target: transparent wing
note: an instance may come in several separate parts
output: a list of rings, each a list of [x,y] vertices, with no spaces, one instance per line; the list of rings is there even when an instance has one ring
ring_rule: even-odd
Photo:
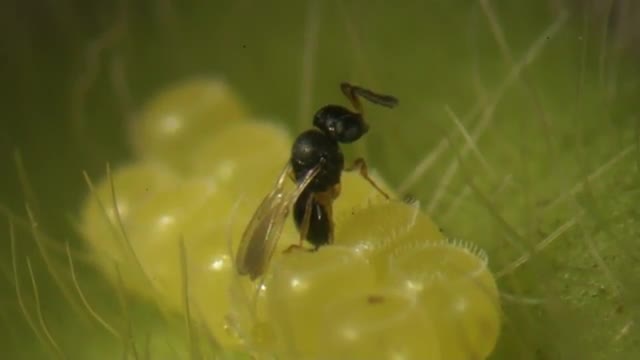
[[[265,272],[283,228],[291,206],[310,183],[320,170],[320,164],[311,170],[293,190],[285,191],[284,182],[291,169],[289,162],[278,179],[274,188],[263,200],[256,210],[244,232],[236,256],[236,270],[241,275],[249,275],[252,280],[260,276]]]

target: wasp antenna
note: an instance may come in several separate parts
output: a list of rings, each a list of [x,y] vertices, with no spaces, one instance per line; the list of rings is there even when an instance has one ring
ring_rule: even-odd
[[[358,97],[362,97],[372,103],[390,108],[397,106],[399,102],[397,98],[391,95],[379,94],[372,91],[343,81],[340,86],[343,93],[350,101],[354,107],[358,112],[362,112],[362,107]]]

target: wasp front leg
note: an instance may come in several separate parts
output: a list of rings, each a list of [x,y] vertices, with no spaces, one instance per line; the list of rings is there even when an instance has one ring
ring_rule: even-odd
[[[368,166],[363,158],[357,158],[351,166],[345,168],[344,171],[348,172],[358,170],[361,176],[366,180],[381,194],[386,198],[389,199],[389,195],[378,186],[373,179],[370,178],[368,172]]]

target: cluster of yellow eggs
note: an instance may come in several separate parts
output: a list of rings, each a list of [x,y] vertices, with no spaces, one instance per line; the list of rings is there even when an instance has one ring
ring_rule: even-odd
[[[384,199],[367,182],[354,173],[344,173],[341,196],[334,203],[335,243],[316,252],[281,251],[300,240],[292,220],[288,219],[266,275],[254,282],[236,274],[232,260],[243,230],[264,196],[269,192],[289,156],[292,134],[270,122],[253,117],[225,82],[213,79],[194,79],[167,89],[146,103],[131,130],[136,159],[115,169],[94,184],[82,210],[82,232],[95,263],[109,278],[133,292],[154,301],[167,311],[184,311],[186,298],[194,321],[202,323],[224,347],[241,347],[258,358],[297,359],[484,359],[493,351],[500,329],[499,293],[482,252],[461,242],[447,240],[416,203]],[[375,172],[372,177],[390,194],[394,193]]]

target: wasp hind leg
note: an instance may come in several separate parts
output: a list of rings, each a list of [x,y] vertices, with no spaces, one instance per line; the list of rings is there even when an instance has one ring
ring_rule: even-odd
[[[310,195],[306,200],[303,219],[300,225],[299,232],[300,236],[299,243],[290,245],[283,253],[289,253],[295,250],[306,250],[303,245],[306,238],[309,230],[312,210],[312,206],[314,195]]]
[[[373,179],[370,178],[368,172],[368,166],[363,158],[357,158],[352,165],[343,170],[348,172],[358,170],[361,176],[366,180],[382,195],[387,199],[390,199],[389,195],[378,186]]]
[[[332,206],[328,206],[326,210],[327,210],[329,222],[329,237],[327,243],[328,244],[333,244],[334,240],[334,233],[335,225],[333,219],[333,211]],[[316,245],[315,250],[316,250],[320,247]]]
[[[329,236],[326,244],[333,244],[334,240],[334,233],[335,225],[333,215],[333,201],[340,195],[341,191],[341,184],[339,183],[334,185],[330,193],[329,197],[324,199],[323,204],[324,209],[327,213],[327,217],[329,221]]]
[[[317,250],[323,246],[333,244],[334,240],[334,230],[335,226],[333,216],[333,202],[339,195],[341,191],[341,185],[338,183],[328,190],[324,192],[315,194],[315,201],[320,207],[323,214],[323,218],[326,218],[326,223],[322,223],[327,227],[322,231],[326,233],[326,238],[315,239],[315,241],[311,241],[314,245],[315,250]]]

